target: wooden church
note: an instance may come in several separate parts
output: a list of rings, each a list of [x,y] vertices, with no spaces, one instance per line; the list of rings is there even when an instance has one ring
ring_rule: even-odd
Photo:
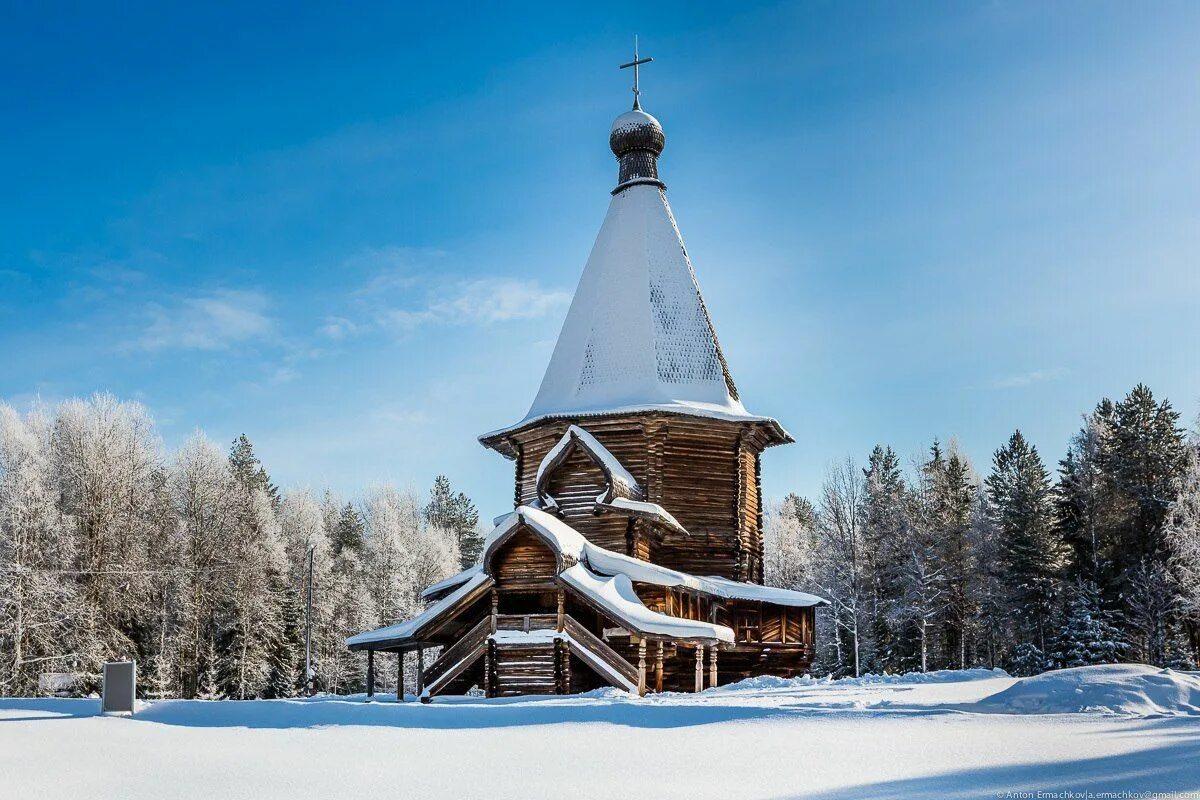
[[[349,638],[347,645],[368,652],[368,692],[374,692],[374,652],[418,652],[420,700],[481,688],[488,696],[572,693],[610,685],[631,691],[694,691],[760,674],[792,676],[808,670],[814,654],[814,608],[826,602],[814,595],[764,586],[760,459],[764,449],[793,441],[776,420],[748,413],[739,397],[659,177],[656,161],[666,145],[663,127],[640,107],[634,57],[634,106],[614,121],[609,142],[620,166],[617,185],[536,398],[524,420],[479,437],[482,444],[515,462],[514,511],[497,519],[478,566],[425,589],[426,610],[411,620]],[[423,657],[428,648],[441,648],[432,664]]]

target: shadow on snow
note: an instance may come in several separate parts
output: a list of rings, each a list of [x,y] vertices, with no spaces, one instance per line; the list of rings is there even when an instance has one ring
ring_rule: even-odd
[[[1135,738],[1146,735],[1169,738],[1168,743],[1149,748],[1110,756],[1060,761],[1049,760],[1026,764],[977,767],[938,774],[843,787],[825,792],[801,792],[784,796],[780,800],[970,800],[982,798],[1031,797],[1148,796],[1152,793],[1174,794],[1200,791],[1200,771],[1196,767],[1200,754],[1200,729],[1194,718],[1174,717],[1145,720],[1130,719],[1128,736]]]

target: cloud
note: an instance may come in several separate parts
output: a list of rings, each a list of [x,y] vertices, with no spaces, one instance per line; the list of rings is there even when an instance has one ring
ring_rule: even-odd
[[[326,318],[325,322],[318,328],[318,333],[331,339],[336,340],[341,340],[358,333],[362,329],[362,325],[344,317],[331,316]]]
[[[265,313],[269,304],[264,294],[251,291],[223,290],[190,297],[180,298],[169,306],[154,303],[146,309],[151,320],[137,343],[140,349],[152,351],[172,349],[219,350],[240,342],[271,337],[275,331],[275,320]]]
[[[992,381],[991,386],[996,389],[1008,389],[1025,387],[1033,384],[1057,380],[1066,377],[1070,371],[1063,367],[1057,367],[1052,369],[1042,370],[1036,370],[1029,372],[1000,378]]]
[[[571,294],[563,290],[543,288],[538,282],[506,278],[483,278],[458,283],[451,289],[431,298],[427,304],[417,309],[388,309],[379,316],[387,327],[407,331],[431,324],[451,325],[474,324],[487,325],[512,321],[539,319],[557,313],[570,303]]]

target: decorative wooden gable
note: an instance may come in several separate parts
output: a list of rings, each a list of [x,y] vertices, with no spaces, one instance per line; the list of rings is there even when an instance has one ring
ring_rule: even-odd
[[[643,500],[643,492],[639,483],[596,438],[579,426],[572,425],[541,462],[536,477],[536,492],[543,509],[553,512],[561,512],[563,506],[581,501],[589,505],[608,505],[619,498],[635,501]],[[575,466],[574,475],[562,475],[565,469]],[[579,469],[589,463],[594,469]]]

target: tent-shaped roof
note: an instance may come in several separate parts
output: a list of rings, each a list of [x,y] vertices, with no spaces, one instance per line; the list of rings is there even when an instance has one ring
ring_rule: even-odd
[[[740,401],[676,223],[662,188],[651,183],[634,183],[616,192],[585,268],[537,396],[523,421],[480,437],[489,446],[493,438],[547,418],[577,417],[640,411],[660,411],[736,421],[766,423],[779,443],[792,440],[774,420],[749,414]]]

